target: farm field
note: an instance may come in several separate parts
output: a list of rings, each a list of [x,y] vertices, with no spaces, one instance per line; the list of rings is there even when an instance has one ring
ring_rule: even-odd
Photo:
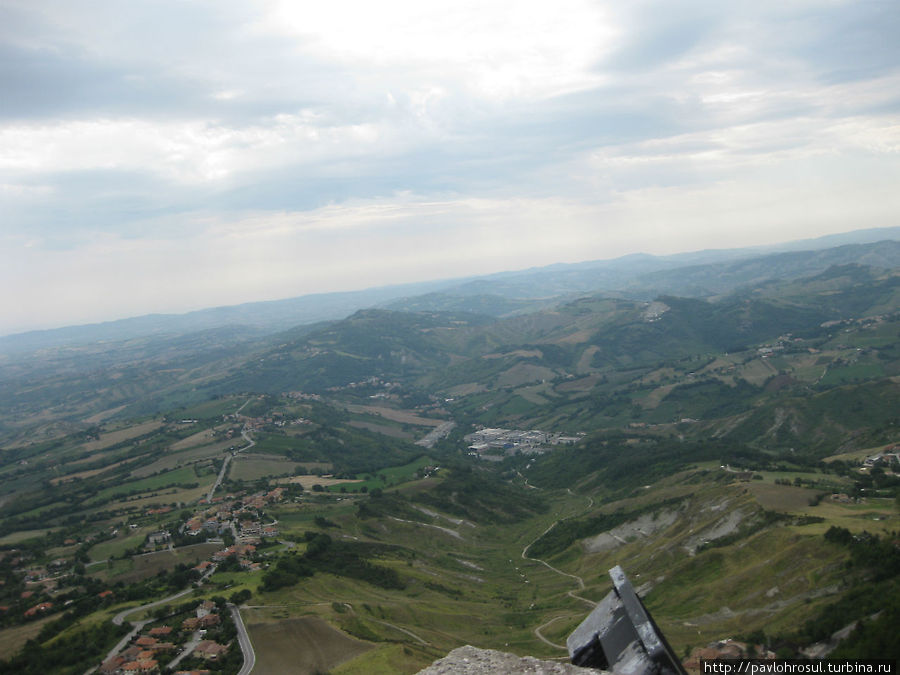
[[[29,530],[25,530],[11,533],[0,537],[0,545],[15,545],[30,539],[42,537],[45,535],[59,530],[61,528],[46,528],[48,529]]]
[[[376,406],[348,405],[347,409],[352,412],[372,414],[383,417],[386,419],[405,424],[436,427],[447,420],[428,418],[409,411]]]
[[[92,441],[84,443],[82,447],[88,451],[95,451],[102,450],[116,444],[148,434],[162,427],[165,423],[161,420],[150,420],[145,422],[125,427],[119,430],[107,432],[101,434],[99,440]]]
[[[54,619],[54,617],[47,617],[45,618],[36,620],[20,626],[7,628],[0,631],[0,658],[5,655],[14,654],[25,645],[28,640],[35,638],[40,632],[45,625]]]
[[[133,471],[132,475],[138,478],[143,478],[159,472],[171,471],[179,467],[223,457],[235,443],[232,439],[195,447],[175,453],[169,453],[150,464],[139,467]],[[239,442],[238,447],[244,444]]]
[[[103,501],[116,496],[122,496],[155,490],[165,487],[177,485],[192,484],[201,482],[191,467],[184,467],[159,474],[151,477],[107,488],[99,492],[93,501]],[[211,478],[208,483],[212,483],[215,478]]]
[[[896,533],[900,527],[900,472],[887,457],[878,468],[859,469],[863,456],[899,442],[900,358],[896,317],[866,317],[875,290],[881,303],[900,280],[841,263],[813,279],[814,294],[769,300],[779,281],[755,281],[735,295],[662,296],[666,303],[641,300],[637,286],[616,298],[584,297],[531,313],[527,303],[493,304],[490,315],[415,309],[419,301],[403,300],[404,313],[381,307],[259,339],[253,325],[130,344],[142,360],[123,368],[100,351],[66,371],[92,373],[85,379],[53,370],[65,352],[51,350],[16,376],[17,392],[2,392],[13,411],[34,412],[34,435],[27,444],[13,414],[0,431],[10,442],[0,448],[0,597],[10,650],[29,644],[10,672],[38,675],[42,657],[72,639],[92,661],[117,632],[108,622],[118,610],[186,592],[182,606],[205,597],[238,604],[256,642],[259,672],[412,673],[464,643],[545,658],[565,658],[565,637],[610,589],[609,567],[622,565],[679,655],[728,637],[764,642],[781,655],[795,655],[847,623],[900,600]],[[499,427],[567,437],[567,441],[533,454],[510,438],[506,457],[478,455],[465,439],[473,431]],[[50,621],[37,645],[26,610],[40,604]],[[868,275],[878,282],[844,294],[834,280]],[[412,442],[446,422],[447,432],[428,450]],[[434,295],[427,302],[465,307],[471,297]],[[692,287],[721,285],[727,275],[705,271]],[[207,579],[191,567],[219,553]],[[234,675],[239,655],[232,651],[222,669]],[[149,548],[176,548],[145,553],[147,535],[164,530]]]
[[[144,528],[136,530],[122,529],[114,539],[96,544],[88,551],[92,561],[98,561],[121,557],[126,550],[135,548],[143,542],[147,534],[153,528]]]
[[[234,480],[253,481],[269,477],[278,477],[292,474],[301,467],[300,463],[282,457],[251,454],[240,454],[233,459],[229,468],[229,477]]]
[[[170,451],[180,451],[200,445],[206,445],[212,443],[215,437],[215,432],[225,429],[229,425],[220,425],[211,429],[206,429],[199,431],[176,442],[170,446]]]
[[[312,475],[301,475],[287,478],[278,478],[275,482],[279,484],[298,484],[302,486],[304,490],[311,490],[315,484],[327,488],[336,487],[342,485],[352,484],[359,485],[364,481],[356,479],[341,479]]]
[[[373,645],[353,638],[335,629],[319,617],[304,617],[264,623],[248,623],[247,628],[258,655],[253,675],[280,675],[287,672],[308,675],[329,671],[340,664],[372,649]],[[245,610],[243,614],[251,614]],[[245,624],[249,617],[245,616]]]
[[[183,563],[192,565],[207,558],[213,553],[222,548],[222,544],[202,543],[175,549],[171,551],[167,550],[136,555],[129,559],[112,561],[111,566],[105,567],[99,565],[93,566],[88,570],[91,575],[111,583],[119,582],[128,583],[134,583],[157,575],[160,571],[173,569],[177,565]],[[144,541],[142,536],[138,543]]]
[[[414,435],[406,431],[399,427],[382,424],[378,424],[373,422],[355,420],[348,423],[351,426],[363,429],[394,438],[413,439]]]
[[[416,473],[427,466],[433,465],[435,461],[426,456],[423,456],[403,466],[388,467],[374,473],[358,474],[355,481],[354,490],[364,487],[368,489],[381,488],[397,485],[412,480]]]

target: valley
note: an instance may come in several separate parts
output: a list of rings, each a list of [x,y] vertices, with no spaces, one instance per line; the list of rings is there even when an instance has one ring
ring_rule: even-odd
[[[900,417],[900,299],[896,269],[848,260],[844,253],[792,254],[794,261],[823,260],[826,266],[787,275],[785,257],[691,267],[652,298],[641,284],[675,278],[677,270],[657,271],[640,283],[631,275],[623,288],[532,304],[506,303],[506,315],[483,314],[484,296],[457,296],[451,309],[434,294],[260,336],[236,328],[42,349],[0,361],[0,581],[0,672],[115,672],[129,662],[103,662],[135,620],[160,637],[141,659],[161,673],[197,636],[200,607],[222,618],[204,639],[224,646],[185,654],[177,666],[236,674],[244,662],[228,607],[236,605],[256,654],[253,673],[276,673],[291,662],[304,672],[414,673],[463,643],[550,659],[565,657],[565,638],[609,589],[608,568],[621,564],[680,658],[728,638],[786,657],[798,655],[856,621],[867,622],[833,653],[865,657],[900,613]],[[167,599],[116,624],[117,614]]]

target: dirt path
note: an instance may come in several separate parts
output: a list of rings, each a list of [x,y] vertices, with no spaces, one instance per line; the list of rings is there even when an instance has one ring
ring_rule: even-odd
[[[460,533],[454,530],[436,525],[403,519],[391,516],[390,519],[400,522],[436,529],[458,539],[462,539],[463,538]]]
[[[542,633],[542,630],[558,620],[569,617],[571,615],[561,615],[553,618],[541,625],[537,627],[533,631],[536,637],[549,646],[559,649],[567,650],[566,646],[557,644],[544,637]]]
[[[580,576],[564,572],[541,559],[529,557],[526,553],[529,547],[535,542],[551,530],[560,522],[575,516],[568,516],[554,522],[532,541],[524,547],[520,556],[525,560],[536,562],[543,565],[555,573],[575,580],[578,586],[578,591],[583,591],[585,587],[584,581]],[[567,647],[552,642],[543,636],[541,630],[558,620],[571,617],[571,614],[557,616],[535,628],[533,632],[538,639],[552,647],[560,649],[567,649]],[[592,609],[596,606],[596,602],[578,595],[575,590],[566,591],[567,596],[585,603]],[[587,507],[583,513],[589,511],[594,505],[593,497],[589,497]],[[567,490],[572,494],[571,490]]]
[[[211,503],[215,492],[221,484],[228,470],[229,463],[232,459],[236,455],[250,449],[255,445],[255,441],[251,439],[247,431],[242,429],[241,434],[243,438],[249,445],[241,448],[226,456],[219,474],[215,482],[207,494],[207,502]]]

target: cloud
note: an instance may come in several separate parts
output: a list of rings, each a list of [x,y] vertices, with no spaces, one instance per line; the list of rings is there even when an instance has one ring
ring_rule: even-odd
[[[900,42],[894,2],[818,0],[717,3],[689,0],[674,9],[656,0],[622,3],[567,0],[552,6],[538,2],[333,2],[302,6],[286,0],[146,0],[94,2],[6,0],[0,10],[0,171],[4,281],[28,288],[28,302],[0,309],[20,326],[71,320],[175,309],[598,257],[644,250],[660,253],[709,246],[741,245],[891,223],[898,204],[889,187],[897,176]]]

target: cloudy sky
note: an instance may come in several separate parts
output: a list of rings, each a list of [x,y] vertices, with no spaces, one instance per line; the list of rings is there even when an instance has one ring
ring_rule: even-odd
[[[0,334],[159,312],[178,312],[210,306],[618,256],[768,243],[870,227],[894,226],[900,209],[900,14],[896,0],[608,1],[354,0],[0,0]]]

